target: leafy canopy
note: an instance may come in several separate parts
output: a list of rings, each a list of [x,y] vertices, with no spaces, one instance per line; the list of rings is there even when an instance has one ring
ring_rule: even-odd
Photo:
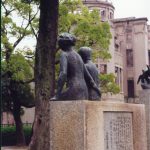
[[[26,82],[31,80],[32,78],[33,80],[33,65],[34,61],[33,52],[30,48],[26,48],[22,46],[21,47],[21,43],[24,43],[25,39],[29,38],[34,36],[36,38],[37,34],[36,30],[38,26],[37,24],[38,22],[37,16],[38,12],[38,4],[32,1],[14,0],[2,0],[2,18],[1,31],[2,37],[1,35],[2,43],[2,96],[3,100],[2,102],[4,111],[13,111],[14,103],[16,101],[18,101],[18,105],[28,107],[34,106],[34,95],[32,91],[31,92],[31,88]]]
[[[62,0],[61,2],[60,0],[59,15],[59,33],[62,32],[69,32],[74,34],[77,38],[76,50],[83,46],[88,46],[92,48],[93,49],[93,53],[92,57],[94,62],[97,58],[99,58],[104,60],[108,60],[111,58],[111,54],[108,52],[111,36],[112,38],[110,31],[110,27],[108,22],[101,22],[101,17],[100,19],[99,11],[95,9],[91,11],[85,6],[84,6],[80,0]],[[112,73],[110,74],[101,74],[100,77],[101,85],[101,89],[102,93],[105,93],[110,92],[114,94],[118,94],[120,90],[119,87],[115,82],[115,77]],[[57,73],[59,69],[59,66],[56,67],[57,71],[56,71]],[[57,74],[58,77],[58,73]]]
[[[115,82],[115,77],[113,73],[109,73],[111,74],[100,74],[99,79],[100,77],[101,85],[101,89],[102,93],[106,93],[109,92],[115,94],[119,93],[120,92],[120,88],[119,87]]]
[[[80,0],[64,0],[60,2],[59,19],[59,32],[69,32],[75,34],[77,38],[77,42],[76,47],[77,49],[82,46],[88,46],[92,48],[93,48],[94,51],[96,51],[96,57],[107,59],[111,58],[111,57],[108,51],[109,46],[111,37],[110,28],[108,23],[106,22],[101,22],[100,19],[99,11],[95,9],[96,10],[90,11],[85,5],[84,7]]]

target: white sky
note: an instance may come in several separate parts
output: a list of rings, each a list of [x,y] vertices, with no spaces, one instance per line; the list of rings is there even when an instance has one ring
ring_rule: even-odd
[[[147,17],[149,21],[149,25],[150,23],[150,0],[111,0],[115,8],[115,18],[119,18],[132,17],[137,17],[135,18],[142,17]]]
[[[138,18],[139,17],[147,17],[149,21],[148,23],[150,26],[150,0],[107,0],[112,2],[115,8],[115,18],[119,18],[134,17]],[[18,44],[20,48],[20,45],[23,47],[24,44],[24,46],[29,45],[27,46],[31,48],[32,49],[36,49],[32,47],[34,46],[32,45],[35,45],[35,40],[32,39],[34,38],[28,38],[21,43],[23,44]]]

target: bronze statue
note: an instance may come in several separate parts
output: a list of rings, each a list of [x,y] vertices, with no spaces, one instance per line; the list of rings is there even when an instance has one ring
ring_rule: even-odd
[[[98,75],[98,73],[99,75],[98,70],[96,66],[91,60],[91,55],[92,49],[88,47],[82,47],[80,48],[78,53],[79,53],[88,71],[92,77],[98,88],[100,85],[100,83]],[[87,82],[88,91],[89,95],[89,100],[100,100],[101,95],[100,95],[94,90],[93,89],[89,83]]]
[[[141,81],[141,87],[144,89],[150,89],[150,66],[147,65],[147,70],[146,71],[142,70],[142,74],[140,75],[138,79],[137,84]]]
[[[62,51],[60,59],[60,72],[57,85],[57,91],[56,95],[50,100],[87,100],[88,98],[88,91],[86,83],[87,81],[91,87],[100,95],[100,92],[94,81],[87,70],[80,56],[73,48],[73,47],[75,44],[76,40],[75,36],[72,35],[68,33],[64,33],[60,35],[58,39],[58,44]],[[66,86],[65,90],[64,88],[63,90],[65,84]]]

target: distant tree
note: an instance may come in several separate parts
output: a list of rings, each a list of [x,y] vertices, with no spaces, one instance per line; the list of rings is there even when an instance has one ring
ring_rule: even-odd
[[[116,94],[120,92],[120,89],[118,85],[116,84],[115,79],[115,75],[112,73],[108,74],[100,74],[99,79],[100,77],[101,85],[101,89],[102,93],[106,93],[110,92],[111,93]]]
[[[33,90],[32,92],[30,85],[27,83],[30,82],[33,78],[33,72],[29,64],[23,55],[19,53],[15,53],[17,54],[11,54],[10,59],[9,57],[9,62],[6,62],[6,60],[2,60],[2,82],[1,80],[2,86],[1,84],[2,90],[2,111],[5,112],[10,112],[13,114],[16,126],[16,135],[17,145],[25,145],[25,140],[23,131],[23,127],[21,119],[22,107],[23,106],[29,108],[33,107],[35,106],[34,95]]]
[[[13,114],[16,126],[17,145],[25,145],[24,133],[23,132],[22,122],[20,116],[21,110],[21,106],[30,107],[34,107],[34,96],[28,83],[33,82],[33,62],[34,57],[32,52],[28,47],[26,52],[25,48],[20,48],[17,46],[27,38],[34,35],[35,39],[37,35],[36,31],[38,19],[36,17],[38,10],[38,6],[35,2],[18,0],[17,1],[7,0],[1,0],[2,8],[2,22],[1,26],[2,54],[2,97],[3,111],[9,111]],[[34,9],[33,7],[34,4]]]
[[[105,60],[109,60],[111,58],[111,54],[109,52],[109,46],[111,37],[110,26],[108,22],[101,22],[101,17],[100,19],[99,11],[95,9],[93,11],[89,11],[87,7],[82,4],[81,0],[72,0],[74,1],[68,0],[62,0],[61,2],[60,0],[59,11],[59,32],[70,32],[76,35],[77,39],[76,49],[78,50],[80,46],[88,46],[92,48],[93,49],[93,53],[92,57],[94,62],[98,58]],[[110,74],[104,74],[100,75],[101,85],[101,89],[102,93],[106,93],[109,92],[115,94],[119,93],[119,87],[115,82],[115,77],[112,73]],[[57,64],[57,67],[56,76],[58,71],[59,66]],[[56,59],[60,58],[59,57],[59,53],[57,58],[56,56]]]
[[[101,19],[98,10],[89,11],[89,10],[85,5],[84,7],[81,1],[82,0],[72,0],[74,1],[68,0],[62,0],[61,2],[60,0],[59,13],[59,32],[69,32],[75,34],[77,38],[77,42],[76,47],[77,49],[82,46],[87,46],[91,47],[94,51],[93,58],[94,58],[110,59],[111,57],[109,50],[108,52],[111,37],[110,28],[109,24],[106,22],[101,22]]]

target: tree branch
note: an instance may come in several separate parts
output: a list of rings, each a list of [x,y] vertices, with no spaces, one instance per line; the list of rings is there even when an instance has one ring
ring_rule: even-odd
[[[16,9],[11,9],[13,10],[8,11],[6,15],[7,16]]]
[[[32,58],[33,60],[34,56],[30,56],[26,55],[27,56],[23,56],[30,59]]]
[[[26,24],[25,30],[28,28],[31,23],[35,18],[38,12],[38,10],[33,17],[31,18],[30,12],[29,11],[29,16],[27,26]],[[25,32],[23,33],[22,34],[18,40],[14,43],[13,48],[15,48],[21,41],[25,36]],[[20,34],[21,34],[21,33],[20,32]]]
[[[16,9],[9,10],[5,7],[5,3],[2,1],[1,3],[3,7],[5,10],[5,17],[7,17],[11,12],[15,10]]]
[[[35,31],[32,25],[32,24],[31,22],[30,26],[33,33],[37,41],[38,38],[38,35]]]
[[[38,36],[37,33],[35,32],[35,29],[33,28],[32,23],[31,21],[29,22],[30,23],[30,26],[33,33],[37,41]],[[37,8],[37,11],[34,16],[32,17],[35,18],[39,11],[39,9]],[[31,12],[29,11],[29,18],[31,18]],[[30,19],[29,20],[30,20]]]

